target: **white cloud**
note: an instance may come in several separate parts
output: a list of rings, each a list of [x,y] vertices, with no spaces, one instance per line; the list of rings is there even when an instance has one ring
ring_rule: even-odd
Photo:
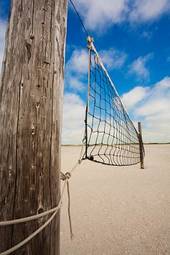
[[[66,79],[65,84],[66,82],[66,86],[68,86],[75,91],[84,91],[85,87],[85,84],[82,82],[80,77],[78,77],[78,75],[76,76],[70,76]]]
[[[141,22],[150,21],[158,18],[165,13],[167,13],[170,9],[170,4],[169,0],[135,0],[134,3],[132,10],[130,14],[130,19],[133,21],[137,22]]]
[[[146,87],[137,86],[127,93],[123,94],[122,98],[122,102],[126,105],[127,109],[129,109],[129,110],[142,100],[145,98],[149,90],[149,89],[150,88]]]
[[[88,51],[84,49],[77,49],[75,50],[74,50],[71,56],[66,65],[66,71],[71,72],[75,72],[79,74],[85,74],[87,73],[88,65]]]
[[[78,49],[74,50],[70,58],[67,62],[66,64],[65,75],[65,86],[70,88],[75,91],[81,91],[85,89],[85,80],[87,79],[88,61],[88,51],[84,49]]]
[[[115,24],[126,21],[130,22],[131,24],[135,22],[135,24],[150,21],[148,22],[155,20],[159,18],[164,14],[168,13],[170,10],[170,1],[168,0],[118,0],[120,1],[114,0],[80,0],[76,2],[79,11],[84,19],[85,24],[88,29],[98,32],[102,33],[106,31],[109,27]]]
[[[155,87],[157,92],[158,90],[160,94],[162,89],[163,89],[162,93],[164,94],[164,92],[167,92],[166,89],[170,89],[170,77],[165,77],[165,78],[160,81],[161,82],[156,83]],[[168,91],[169,93],[169,90]]]
[[[168,109],[170,105],[169,103],[169,99],[158,98],[157,100],[153,99],[150,99],[150,101],[146,102],[145,105],[142,106],[136,110],[136,113],[141,116],[148,116],[152,115],[151,116],[156,114],[160,114],[165,111],[166,111],[167,107]]]
[[[1,72],[1,68],[4,54],[4,48],[5,44],[4,46],[5,40],[5,34],[7,25],[5,21],[1,20],[0,21],[0,70]]]
[[[121,68],[124,64],[127,58],[127,57],[126,53],[120,51],[116,49],[111,48],[107,50],[103,50],[99,52],[99,56],[100,55],[103,62],[106,66],[106,67],[110,69],[117,68]]]
[[[120,1],[114,0],[104,0],[106,1],[100,0],[80,0],[76,2],[79,8],[78,8],[85,21],[85,25],[89,28],[93,30],[97,29],[98,31],[100,30],[101,31],[105,26],[109,27],[112,24],[120,22],[124,17],[124,15],[127,11],[127,0],[118,0]]]
[[[155,116],[156,114],[158,115],[163,113],[167,113],[167,116],[169,116],[170,102],[170,78],[168,77],[167,77],[155,84],[153,88],[151,89],[149,94],[148,95],[147,99],[143,105],[139,107],[136,111],[137,114],[141,116]]]
[[[143,57],[139,57],[135,60],[132,63],[129,67],[129,73],[131,74],[135,74],[138,78],[143,79],[148,79],[150,75],[149,71],[147,67],[147,62],[152,58],[152,54],[149,54]]]
[[[85,109],[85,105],[81,98],[77,95],[73,93],[66,93],[64,97],[63,117],[63,124],[62,139],[62,143],[65,144],[81,144],[83,138],[84,130],[84,125]]]
[[[142,120],[144,141],[147,142],[170,142],[170,77],[166,77],[160,81],[152,86],[147,88],[143,87],[137,87],[122,96],[126,100],[122,100],[128,108],[133,117],[135,121],[138,120]],[[128,102],[132,100],[133,104]]]

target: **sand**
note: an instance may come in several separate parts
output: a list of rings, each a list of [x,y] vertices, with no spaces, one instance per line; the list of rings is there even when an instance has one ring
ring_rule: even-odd
[[[73,241],[70,240],[68,219],[67,212],[67,196],[65,196],[61,213],[61,255],[163,255],[170,255],[170,145],[146,145],[145,169],[141,170],[139,165],[127,167],[118,167],[106,166],[88,161],[84,161],[80,167],[73,173],[70,183],[72,220],[74,235]],[[62,147],[62,167],[63,171],[68,171],[75,162],[79,154],[80,147]]]

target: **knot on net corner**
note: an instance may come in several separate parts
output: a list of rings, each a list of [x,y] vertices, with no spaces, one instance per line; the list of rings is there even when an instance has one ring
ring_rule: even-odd
[[[66,181],[64,180],[69,180],[71,177],[71,173],[70,172],[62,173],[61,171],[61,180]]]

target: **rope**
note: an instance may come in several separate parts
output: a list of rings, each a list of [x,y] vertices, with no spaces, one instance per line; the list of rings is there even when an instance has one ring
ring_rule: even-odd
[[[89,34],[85,26],[79,13],[73,1],[71,0],[70,1],[70,2],[72,5],[74,10],[78,17],[84,31],[88,38]]]
[[[64,193],[66,185],[66,180],[63,187],[62,193],[58,206],[57,206],[55,211],[49,219],[40,227],[29,236],[23,240],[22,241],[11,248],[1,253],[0,254],[1,255],[6,255],[10,254],[15,251],[22,247],[23,246],[27,243],[42,231],[45,227],[49,225],[54,218],[61,207],[61,203]],[[12,222],[11,220],[11,225],[12,223]],[[13,221],[14,222],[15,222],[15,220]],[[21,218],[20,220],[22,220]],[[13,223],[14,224],[16,223]]]
[[[71,203],[70,193],[69,182],[70,177],[71,179],[71,174],[70,172],[66,172],[65,174],[61,172],[61,179],[64,181],[66,181],[67,186],[68,202],[68,216],[69,220],[70,234],[71,239],[73,239],[73,232],[72,228],[71,213],[70,205]]]
[[[5,226],[14,225],[27,222],[35,220],[45,216],[54,212],[57,210],[58,206],[57,206],[53,208],[44,212],[39,214],[26,217],[13,220],[6,221],[2,221],[0,222],[0,226]]]
[[[71,212],[70,207],[71,203],[70,194],[69,182],[67,179],[66,184],[67,182],[67,187],[68,201],[68,213],[69,221],[70,235],[71,239],[73,239],[73,231],[72,227]]]
[[[60,200],[57,206],[51,209],[37,215],[34,215],[18,219],[11,220],[7,221],[1,221],[0,223],[0,227],[3,226],[15,225],[18,224],[35,220],[48,215],[51,214],[52,214],[50,218],[41,226],[35,231],[26,238],[20,242],[9,249],[5,251],[0,253],[0,255],[6,255],[10,254],[15,251],[22,247],[26,244],[32,239],[36,236],[45,228],[50,224],[58,212],[61,207],[64,194],[66,188],[67,188],[68,200],[68,215],[69,219],[70,235],[71,239],[73,238],[73,234],[71,218],[71,213],[70,206],[71,202],[70,195],[69,180],[71,177],[71,173],[76,169],[79,164],[81,164],[82,160],[81,156],[82,152],[83,144],[82,146],[80,156],[80,158],[70,171],[65,173],[60,172],[61,176],[61,180],[65,182],[64,183],[61,194]]]

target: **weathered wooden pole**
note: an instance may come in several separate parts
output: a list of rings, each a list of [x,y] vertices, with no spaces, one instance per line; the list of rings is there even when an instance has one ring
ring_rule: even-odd
[[[11,14],[6,39],[6,47],[1,79],[0,86],[0,221],[24,217],[40,213],[57,205],[60,198],[60,128],[62,105],[63,90],[64,60],[67,8],[67,0],[29,0],[25,1],[17,0],[12,0]],[[12,254],[19,255],[23,254],[26,255],[59,255],[59,243],[60,219],[59,213],[51,224],[35,238],[22,248]],[[0,252],[4,251],[22,240],[44,223],[48,217],[26,223],[7,227],[0,227]]]
[[[139,142],[140,155],[140,159],[141,169],[144,169],[144,150],[142,138],[142,133],[141,122],[138,122],[138,128]]]

